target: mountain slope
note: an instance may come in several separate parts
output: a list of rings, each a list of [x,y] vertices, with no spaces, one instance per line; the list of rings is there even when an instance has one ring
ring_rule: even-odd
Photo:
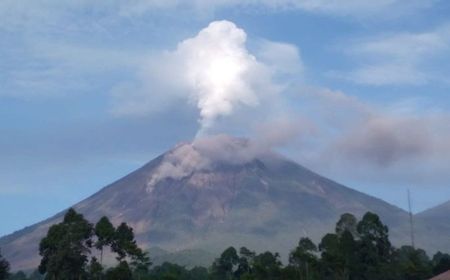
[[[134,172],[115,182],[73,207],[91,221],[96,221],[105,214],[116,224],[125,221],[133,227],[140,245],[146,248],[157,246],[168,251],[201,250],[217,254],[229,245],[246,246],[253,249],[277,251],[286,256],[302,236],[308,235],[316,241],[325,233],[334,230],[334,225],[341,213],[350,212],[360,216],[367,211],[377,212],[390,227],[392,239],[402,243],[407,237],[407,225],[408,217],[406,212],[381,200],[353,190],[321,176],[295,163],[246,140],[222,136],[191,143],[185,143],[158,157]],[[37,251],[39,241],[46,233],[49,226],[61,220],[63,212],[54,217],[0,239],[0,246],[6,258],[11,262],[13,269],[31,269],[39,263]]]
[[[450,201],[446,202],[426,210],[415,215],[416,219],[423,219],[432,220],[440,222],[447,224],[450,224]]]
[[[450,249],[450,201],[447,202],[419,213],[414,216],[415,231],[417,243],[432,252],[441,251],[448,252]]]

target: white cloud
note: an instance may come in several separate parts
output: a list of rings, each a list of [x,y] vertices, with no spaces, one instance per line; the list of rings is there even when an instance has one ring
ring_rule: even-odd
[[[34,44],[25,50],[25,54],[20,52],[13,52],[14,56],[6,58],[12,62],[5,63],[4,75],[7,77],[4,84],[4,90],[0,91],[0,96],[11,96],[20,98],[64,96],[76,92],[87,92],[99,86],[102,82],[107,81],[108,75],[114,75],[114,73],[134,70],[142,63],[139,59],[145,55],[135,50],[129,51],[104,47],[64,44],[65,43],[45,42],[43,40]]]
[[[190,98],[195,101],[200,112],[200,120],[202,127],[209,128],[218,117],[231,114],[235,106],[239,104],[250,106],[256,106],[258,102],[252,76],[267,76],[264,66],[259,63],[254,56],[248,52],[245,45],[247,37],[244,31],[236,27],[233,23],[227,21],[211,22],[208,27],[200,31],[196,37],[186,40],[179,44],[177,49],[173,55],[177,65],[172,65],[176,68],[181,68],[182,80],[177,82],[185,83],[190,90]]]
[[[137,84],[119,88],[115,90],[115,112],[119,114],[143,114],[150,113],[156,109],[152,104],[169,103],[179,99],[187,99],[199,109],[199,119],[202,132],[211,128],[218,119],[232,114],[241,108],[246,107],[268,106],[283,89],[287,81],[273,81],[279,76],[292,75],[297,76],[301,75],[302,65],[299,53],[296,47],[285,43],[277,43],[264,40],[260,43],[259,52],[253,55],[246,47],[247,37],[245,31],[237,27],[234,23],[227,21],[214,21],[193,37],[180,42],[175,51],[167,51],[151,59],[140,72]]]
[[[299,50],[296,46],[290,44],[278,42],[274,42],[266,40],[263,40],[260,44],[260,46],[257,54],[259,59],[266,64],[270,66],[274,74],[285,76],[297,75],[304,71],[304,67]]]
[[[392,10],[401,11],[399,8],[403,8],[403,12],[412,9],[422,8],[430,5],[430,2],[426,3],[422,1],[386,0],[371,1],[351,0],[343,0],[339,1],[329,0],[283,0],[279,1],[275,0],[261,1],[270,6],[301,9],[312,12],[316,12],[340,15],[352,15],[360,18],[367,15],[379,14],[385,12],[392,12]]]
[[[212,18],[216,11],[236,9],[245,13],[257,11],[270,12],[289,10],[299,10],[339,15],[352,15],[360,17],[368,13],[376,13],[380,11],[395,10],[405,0],[391,0],[369,1],[346,0],[339,2],[328,0],[219,0],[215,1],[203,0],[162,0],[68,1],[46,0],[27,1],[23,0],[0,0],[0,31],[5,31],[4,43],[0,48],[0,56],[7,61],[2,66],[3,78],[7,85],[1,95],[11,95],[24,97],[45,95],[53,96],[63,92],[86,92],[92,83],[89,79],[111,71],[118,71],[129,66],[129,62],[136,59],[135,49],[126,49],[132,46],[141,46],[143,30],[151,37],[156,38],[151,43],[162,44],[157,39],[164,37],[158,34],[173,31],[167,26],[162,30],[157,23],[163,18],[176,25],[197,19],[196,23]],[[284,77],[293,74],[286,72],[300,70],[302,66],[295,47],[280,43],[266,42],[264,47],[271,49],[267,54],[262,50],[252,54],[271,67],[272,60],[276,60],[278,64],[274,78]],[[373,65],[365,71],[354,71],[355,80],[370,80],[367,76],[372,77],[373,83],[385,83],[383,74]],[[419,75],[410,68],[402,67],[401,71],[391,70],[417,82],[422,82],[428,78]],[[408,1],[408,7],[425,5]],[[141,103],[139,107],[158,107],[155,105]],[[111,42],[118,48],[109,50]],[[43,46],[46,42],[50,42],[47,49]],[[18,57],[11,59],[11,52]],[[129,104],[130,110],[137,104]],[[123,39],[123,45],[116,38]],[[121,86],[131,89],[130,85]]]
[[[359,84],[366,84],[378,86],[387,85],[422,85],[427,83],[430,77],[418,69],[415,64],[405,63],[390,62],[388,63],[384,63],[373,65],[367,65],[350,72],[349,75],[344,75],[350,80]]]
[[[120,2],[119,7],[122,15],[132,16],[135,15],[141,15],[156,9],[187,9],[203,15],[212,14],[218,10],[229,8],[236,8],[242,11],[249,11],[256,10],[268,12],[291,10],[301,10],[314,13],[322,13],[341,16],[352,16],[363,19],[369,15],[399,15],[427,7],[432,5],[435,1],[405,0],[380,0],[376,1],[344,0],[339,1],[331,0],[217,0],[213,1],[207,0],[136,0],[126,3]]]
[[[441,79],[441,75],[438,70],[430,66],[432,62],[442,58],[449,59],[445,56],[450,48],[450,25],[444,25],[436,29],[428,32],[416,33],[405,33],[393,34],[360,40],[345,49],[346,53],[360,63],[360,66],[346,74],[341,76],[354,82],[362,84],[379,85],[413,85],[424,84]]]
[[[366,20],[368,15],[384,16],[389,15],[399,15],[422,9],[432,5],[435,1],[405,0],[379,0],[375,1],[345,0],[338,1],[332,0],[209,0],[138,0],[90,1],[86,0],[72,1],[44,0],[29,1],[21,0],[2,0],[0,4],[0,29],[12,30],[16,29],[25,30],[39,30],[43,28],[67,29],[76,28],[85,28],[86,23],[80,24],[82,20],[89,16],[86,11],[96,15],[96,19],[87,25],[93,27],[119,17],[128,18],[134,18],[149,15],[156,15],[163,10],[177,11],[182,14],[187,12],[205,16],[209,18],[217,11],[230,8],[242,11],[252,11],[256,10],[268,12],[290,10],[301,10],[314,13],[322,13],[341,16],[351,16]]]

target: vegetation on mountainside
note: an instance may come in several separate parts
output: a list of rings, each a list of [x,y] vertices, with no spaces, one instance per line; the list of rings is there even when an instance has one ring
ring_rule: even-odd
[[[2,256],[0,251],[0,280],[7,279],[8,279],[9,273],[9,264]]]
[[[96,225],[92,225],[73,209],[69,209],[61,223],[52,226],[39,245],[39,252],[42,257],[38,270],[28,276],[22,272],[9,275],[9,264],[0,256],[0,279],[20,280],[55,279],[80,280],[129,280],[165,280],[170,279],[193,280],[211,279],[224,280],[250,279],[261,280],[293,279],[308,280],[354,280],[358,279],[371,280],[388,279],[397,280],[421,280],[426,279],[450,269],[450,255],[439,252],[430,259],[424,250],[410,246],[396,248],[391,245],[388,228],[375,213],[367,212],[359,222],[352,214],[344,214],[337,223],[334,233],[327,233],[317,246],[307,237],[301,238],[296,248],[291,251],[288,265],[282,265],[279,254],[267,251],[259,254],[245,247],[236,250],[233,246],[228,248],[213,262],[210,268],[198,267],[188,269],[182,266],[167,262],[152,268],[148,255],[139,248],[134,237],[133,229],[123,222],[116,229],[106,217],[101,218]],[[114,267],[104,267],[103,262],[103,252],[106,248],[115,254],[117,262]],[[99,254],[93,254],[94,249]]]

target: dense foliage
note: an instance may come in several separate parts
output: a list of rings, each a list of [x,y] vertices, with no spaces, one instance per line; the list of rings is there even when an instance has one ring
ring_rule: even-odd
[[[47,236],[42,239],[39,245],[39,253],[42,257],[39,267],[39,272],[47,279],[65,279],[69,280],[90,279],[132,279],[133,270],[137,273],[146,272],[150,264],[148,256],[137,245],[134,236],[133,229],[125,223],[120,224],[116,229],[106,217],[101,218],[95,226],[89,223],[83,216],[70,208],[64,216],[63,222],[52,226],[48,231]],[[118,262],[117,267],[112,267],[105,271],[102,262],[104,247],[109,247],[112,252],[116,254],[116,258]],[[92,253],[92,249],[96,249],[100,251],[100,263]]]
[[[2,256],[0,251],[0,280],[8,279],[9,273],[9,264]]]
[[[151,263],[147,255],[138,247],[131,227],[124,223],[115,228],[106,217],[101,218],[95,226],[86,221],[83,216],[70,208],[62,223],[54,225],[50,228],[47,235],[40,243],[39,250],[42,259],[38,270],[28,276],[21,272],[9,275],[9,264],[0,256],[0,279],[23,280],[59,279],[108,280],[168,280],[172,279],[189,280],[201,280],[205,279],[220,280],[275,280],[279,279],[322,280],[424,280],[450,269],[450,255],[439,252],[430,259],[424,250],[410,246],[394,247],[390,244],[388,228],[376,214],[367,212],[359,222],[352,214],[343,214],[336,225],[335,232],[326,234],[317,246],[307,237],[301,238],[296,248],[290,252],[288,265],[283,265],[278,254],[270,252],[256,253],[245,247],[236,250],[233,246],[228,248],[213,262],[210,268],[196,267],[191,269],[171,263],[164,263],[150,269]],[[103,265],[103,251],[107,248],[116,255],[117,262],[115,266],[107,268]]]

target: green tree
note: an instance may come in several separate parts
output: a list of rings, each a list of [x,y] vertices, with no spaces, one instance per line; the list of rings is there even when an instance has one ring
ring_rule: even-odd
[[[140,280],[144,278],[148,273],[149,272],[149,268],[152,264],[149,257],[147,253],[142,251],[140,248],[138,248],[132,258],[131,266],[134,268],[133,271],[133,275],[135,279]]]
[[[358,274],[361,269],[361,264],[358,257],[357,253],[358,247],[358,242],[354,238],[353,234],[349,230],[344,230],[339,237],[339,244],[341,259],[343,263],[343,279],[358,279],[360,275]]]
[[[27,276],[23,271],[19,271],[15,273],[10,275],[8,279],[9,280],[28,280]]]
[[[154,267],[149,273],[150,279],[155,280],[170,280],[187,279],[189,278],[189,274],[187,270],[183,267],[176,264],[169,263],[167,262],[162,263],[164,264]]]
[[[281,267],[282,265],[279,259],[279,253],[264,252],[254,257],[253,271],[255,279],[262,280],[272,280],[281,279]]]
[[[132,272],[130,268],[128,263],[122,259],[116,267],[111,268],[106,271],[105,278],[107,280],[131,280],[132,278]]]
[[[335,233],[339,236],[341,236],[345,231],[349,232],[355,239],[358,236],[357,227],[358,222],[355,216],[349,213],[346,213],[342,215],[341,216],[337,223],[336,222]]]
[[[39,272],[40,271],[36,269],[36,270],[33,271],[29,277],[29,280],[40,280],[44,279],[44,276]]]
[[[352,279],[362,279],[358,272],[359,266],[359,260],[357,255],[358,247],[358,243],[353,236],[358,235],[357,230],[357,220],[353,215],[346,213],[341,216],[335,227],[335,234],[328,234],[324,236],[319,246],[322,258],[320,262],[320,267],[321,277],[325,279],[341,279],[345,280]]]
[[[338,234],[327,233],[322,239],[319,245],[319,249],[321,253],[320,268],[321,279],[344,279],[344,263],[340,249],[339,238]]]
[[[219,258],[215,260],[212,266],[212,278],[215,279],[224,280],[235,279],[235,273],[237,269],[239,262],[239,257],[235,248],[233,247],[229,247],[223,252]]]
[[[105,246],[110,246],[114,240],[115,232],[115,228],[106,216],[103,216],[96,224],[94,229],[97,240],[95,244],[96,249],[100,250],[100,264],[103,264],[103,250]]]
[[[432,265],[430,260],[425,251],[421,249],[416,249],[411,246],[402,246],[400,249],[396,250],[395,255],[397,260],[394,265],[399,274],[399,278],[403,279],[412,280],[421,280],[430,278],[432,275]]]
[[[117,254],[116,258],[120,263],[114,268],[107,271],[108,277],[120,277],[116,275],[127,275],[129,269],[135,278],[139,280],[143,278],[148,273],[148,269],[151,264],[148,254],[138,247],[132,228],[125,223],[121,223],[116,230],[107,217],[102,217],[96,225],[94,229],[97,239],[95,246],[101,253],[101,259],[100,263],[102,263],[102,259],[104,247],[109,246],[113,252]],[[126,262],[127,257],[130,263]]]
[[[289,264],[281,270],[281,279],[301,279],[300,276],[300,274],[297,267],[294,266]],[[318,279],[316,278],[311,278],[314,279]],[[254,278],[250,278],[248,279],[252,279]]]
[[[133,229],[125,223],[121,223],[115,232],[113,240],[111,244],[111,248],[113,252],[117,253],[118,256],[116,257],[118,261],[122,261],[126,256],[134,257],[141,256],[142,252],[137,245],[136,241],[134,237]]]
[[[358,249],[358,260],[364,265],[360,266],[361,272],[365,279],[371,280],[386,279],[392,279],[393,275],[392,268],[392,258],[393,248],[389,240],[388,231],[388,227],[382,223],[378,215],[370,212],[367,212],[357,226],[357,231],[359,236]]]
[[[3,280],[8,279],[9,275],[10,266],[7,260],[2,257],[1,252],[0,253],[0,280]]]
[[[124,260],[128,257],[131,262],[130,263],[126,262],[127,267],[132,270],[133,274],[136,279],[141,279],[148,273],[148,269],[151,264],[148,254],[138,247],[132,228],[125,223],[121,223],[116,230],[107,217],[102,217],[98,222],[94,229],[97,239],[95,246],[101,252],[100,257],[101,255],[100,263],[102,263],[102,259],[104,247],[110,246],[111,250],[117,254],[116,260],[120,261],[116,271],[125,271],[125,265]],[[109,271],[110,275],[115,275],[119,272]]]
[[[297,247],[290,253],[289,260],[289,264],[296,268],[297,272],[297,278],[301,280],[305,279],[306,280],[314,279],[315,271],[318,263],[318,259],[315,254],[317,251],[317,246],[308,238],[301,238],[299,242]]]
[[[252,267],[254,258],[256,254],[245,247],[241,247],[239,253],[238,267],[235,273],[237,279],[248,278],[252,273]]]
[[[97,258],[93,257],[92,257],[90,262],[88,266],[88,279],[91,280],[99,280],[103,278],[103,266],[98,262]]]
[[[449,254],[445,254],[441,252],[437,252],[433,257],[432,261],[433,269],[433,275],[437,275],[449,270],[450,270],[450,256]]]
[[[41,273],[46,275],[46,279],[80,279],[84,274],[86,265],[92,244],[91,238],[93,234],[93,230],[92,225],[85,220],[83,216],[71,208],[66,213],[62,222],[58,224],[51,226],[46,236],[41,241],[39,245],[39,253],[42,257],[39,269]]]
[[[207,280],[208,278],[208,271],[206,268],[202,267],[193,267],[188,273],[188,275],[185,280]]]

